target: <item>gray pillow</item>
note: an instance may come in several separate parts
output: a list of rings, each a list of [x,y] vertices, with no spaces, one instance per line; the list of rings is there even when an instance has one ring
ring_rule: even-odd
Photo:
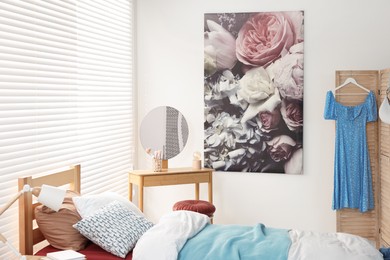
[[[124,258],[134,247],[139,238],[150,228],[154,225],[144,217],[136,214],[129,209],[119,201],[115,201],[96,211],[96,213],[85,218],[73,225],[80,233],[105,250],[117,256]]]

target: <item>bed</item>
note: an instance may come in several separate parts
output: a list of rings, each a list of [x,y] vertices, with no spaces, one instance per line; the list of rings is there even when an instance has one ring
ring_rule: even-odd
[[[105,207],[116,207],[131,212],[132,220],[125,220],[132,225],[123,227],[120,223],[111,226],[118,226],[115,234],[121,234],[128,237],[125,230],[135,228],[137,232],[139,228],[133,218],[142,219],[141,225],[145,227],[134,242],[134,246],[120,257],[103,249],[98,245],[89,241],[84,249],[78,250],[90,260],[108,260],[115,259],[150,260],[154,259],[167,260],[209,259],[214,260],[222,259],[227,260],[233,259],[248,260],[256,259],[289,260],[311,260],[315,259],[350,260],[383,260],[382,254],[364,238],[354,235],[339,233],[324,233],[273,228],[260,223],[253,226],[231,225],[216,225],[210,224],[210,219],[205,215],[189,211],[176,211],[166,214],[155,224],[150,224],[145,218],[133,213],[139,209],[124,209],[122,202],[114,201],[110,203],[104,202]],[[34,222],[36,209],[39,205],[33,203],[31,194],[26,194],[20,201],[19,209],[20,219],[20,250],[22,254],[33,255],[33,246],[45,240],[40,228],[35,228]],[[56,186],[68,185],[68,189],[74,192],[80,193],[80,166],[76,166],[68,170],[36,178],[28,177],[19,179],[19,188],[26,184],[36,187],[45,184]],[[34,254],[41,255],[60,250],[49,244]],[[110,208],[110,220],[115,221],[116,212]],[[92,219],[93,223],[100,223],[105,221]],[[99,214],[93,214],[84,218],[87,219]]]
[[[152,259],[167,260],[209,259],[244,260],[262,259],[269,260],[378,260],[383,260],[382,254],[366,239],[355,235],[340,233],[324,233],[267,227],[263,223],[252,226],[236,225],[222,225],[210,224],[209,219],[204,215],[188,211],[176,211],[164,215],[155,226],[151,228],[140,238],[133,251],[133,260],[148,260]]]

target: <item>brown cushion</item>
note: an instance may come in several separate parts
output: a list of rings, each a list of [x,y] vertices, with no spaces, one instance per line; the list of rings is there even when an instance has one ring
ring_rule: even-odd
[[[210,217],[213,217],[213,215],[216,209],[214,205],[209,202],[201,200],[185,200],[177,202],[173,205],[173,210],[185,210],[192,211],[204,214]]]
[[[86,247],[88,239],[81,235],[72,225],[81,220],[76,208],[73,203],[72,197],[80,195],[78,193],[71,191],[67,191],[63,204],[59,211],[57,212],[45,206],[41,205],[35,208],[35,215],[37,223],[43,235],[52,246],[59,249],[71,249],[77,251]]]

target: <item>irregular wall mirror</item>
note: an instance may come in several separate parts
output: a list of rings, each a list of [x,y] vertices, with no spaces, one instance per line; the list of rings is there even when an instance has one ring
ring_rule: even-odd
[[[162,106],[154,109],[149,112],[142,121],[140,128],[140,138],[142,145],[145,150],[149,148],[153,151],[162,151],[164,155],[164,159],[170,159],[179,154],[185,147],[189,134],[187,121],[181,113],[175,108],[167,106]]]

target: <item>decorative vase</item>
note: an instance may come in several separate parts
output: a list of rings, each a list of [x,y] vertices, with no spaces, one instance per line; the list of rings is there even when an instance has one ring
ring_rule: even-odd
[[[156,172],[161,172],[162,170],[162,159],[153,158],[153,171]]]

